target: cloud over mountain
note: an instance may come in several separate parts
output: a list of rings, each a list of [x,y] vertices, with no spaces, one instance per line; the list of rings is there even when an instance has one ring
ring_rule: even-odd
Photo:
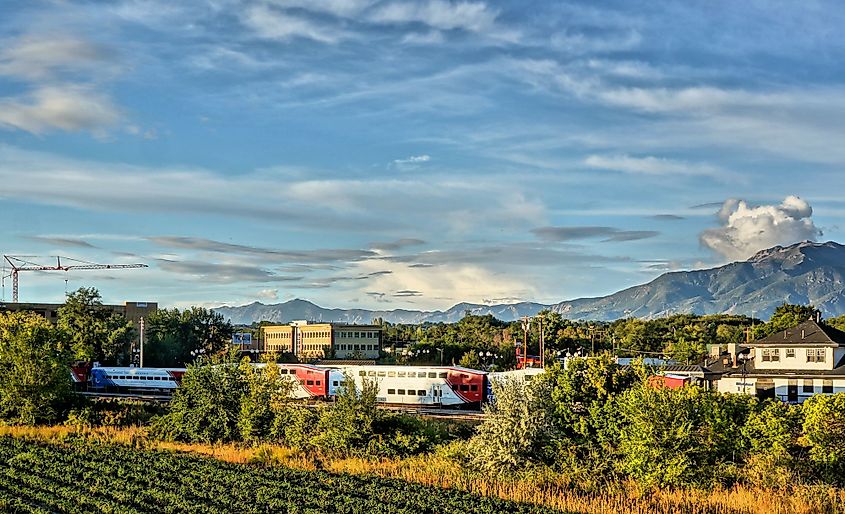
[[[727,199],[717,214],[721,227],[706,230],[700,234],[700,240],[703,245],[730,260],[745,259],[766,248],[808,240],[813,241],[822,234],[811,219],[813,211],[808,202],[796,196],[787,196],[781,204],[752,206],[742,199]]]

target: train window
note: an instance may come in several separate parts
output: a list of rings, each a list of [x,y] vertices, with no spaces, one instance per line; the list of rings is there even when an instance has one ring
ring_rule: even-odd
[[[318,380],[314,383],[318,386],[322,385],[321,384],[321,381],[319,380]]]
[[[406,377],[406,372],[402,371],[399,371],[398,373],[398,377]]]
[[[418,390],[417,392],[418,396],[426,396],[426,394],[427,394],[425,390]]]
[[[396,394],[396,390],[394,389],[388,389],[387,392],[387,394]]]
[[[338,381],[334,381],[333,380],[332,385],[336,387],[339,386],[339,382]]]
[[[469,386],[466,384],[460,384],[460,391],[465,392],[469,390]]]
[[[405,389],[398,389],[397,392],[397,394],[401,395],[405,395],[406,393]]]
[[[288,370],[283,368],[279,370],[279,373],[282,374],[288,374]]]
[[[465,374],[462,374],[461,377],[466,379],[470,378],[469,375]]]
[[[309,385],[314,385],[314,381],[312,380],[307,380],[306,384]]]
[[[428,378],[437,378],[437,373],[435,372],[429,372],[428,374]]]
[[[443,379],[447,378],[447,372],[440,372],[439,374],[439,378],[443,378]]]
[[[385,377],[385,371],[379,371],[378,374],[379,377]]]
[[[394,377],[396,376],[396,372],[394,371],[389,371],[387,374],[388,377]]]
[[[359,372],[359,376],[366,376],[367,372],[363,370],[360,370]]]
[[[376,372],[374,371],[369,371],[368,374],[368,376],[376,376]]]
[[[416,391],[411,389],[410,388],[407,392],[408,395],[416,395]]]
[[[301,385],[305,385],[305,380],[300,379],[299,382]]]
[[[534,377],[531,375],[526,375],[524,378],[526,382],[527,382],[531,381]]]
[[[418,378],[425,378],[427,376],[426,372],[418,372],[417,375]]]
[[[473,391],[478,391],[478,385],[476,384],[471,384],[470,386],[470,390]]]

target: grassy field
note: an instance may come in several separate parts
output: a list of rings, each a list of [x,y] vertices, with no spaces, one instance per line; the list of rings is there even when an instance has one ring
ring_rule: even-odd
[[[0,436],[25,441],[47,442],[69,451],[82,447],[123,445],[128,465],[153,450],[167,450],[204,455],[229,464],[237,464],[249,471],[243,476],[256,476],[250,473],[289,473],[293,470],[331,477],[335,480],[360,480],[356,488],[375,481],[387,487],[388,497],[405,495],[403,487],[424,491],[434,499],[436,492],[447,490],[452,494],[462,491],[478,496],[462,496],[469,498],[483,497],[517,503],[478,503],[480,508],[493,510],[461,510],[469,512],[515,512],[516,505],[533,504],[541,508],[538,512],[559,511],[581,513],[694,513],[757,514],[770,513],[797,514],[845,512],[845,491],[824,487],[805,486],[775,490],[740,487],[710,491],[689,489],[675,490],[641,491],[630,483],[589,491],[579,490],[564,477],[555,475],[525,475],[517,477],[489,477],[466,470],[453,461],[433,456],[375,461],[362,459],[318,459],[277,446],[212,445],[171,443],[149,440],[142,429],[100,429],[80,430],[67,427],[0,427]],[[446,504],[439,507],[428,504],[432,510],[420,510],[419,505],[413,512],[451,512]],[[399,506],[394,505],[387,512],[403,512]],[[185,463],[197,457],[187,455]],[[416,489],[410,484],[418,484],[425,487]]]

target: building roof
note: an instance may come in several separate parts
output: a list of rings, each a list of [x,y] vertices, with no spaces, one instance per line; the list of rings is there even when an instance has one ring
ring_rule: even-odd
[[[751,346],[793,346],[797,345],[830,346],[836,347],[845,346],[845,333],[823,323],[810,319],[794,327],[780,331],[748,344]]]

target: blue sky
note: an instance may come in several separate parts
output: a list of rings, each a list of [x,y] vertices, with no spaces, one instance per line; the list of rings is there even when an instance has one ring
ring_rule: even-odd
[[[585,2],[492,2],[429,0],[5,1],[0,6],[0,244],[4,254],[70,257],[99,263],[148,263],[148,270],[21,274],[21,301],[57,301],[79,286],[97,286],[107,301],[148,300],[171,306],[235,304],[305,298],[325,306],[444,309],[459,301],[505,303],[526,300],[548,302],[605,294],[652,279],[664,271],[712,266],[748,257],[762,248],[809,239],[842,241],[845,86],[843,75],[845,9],[837,2]]]

